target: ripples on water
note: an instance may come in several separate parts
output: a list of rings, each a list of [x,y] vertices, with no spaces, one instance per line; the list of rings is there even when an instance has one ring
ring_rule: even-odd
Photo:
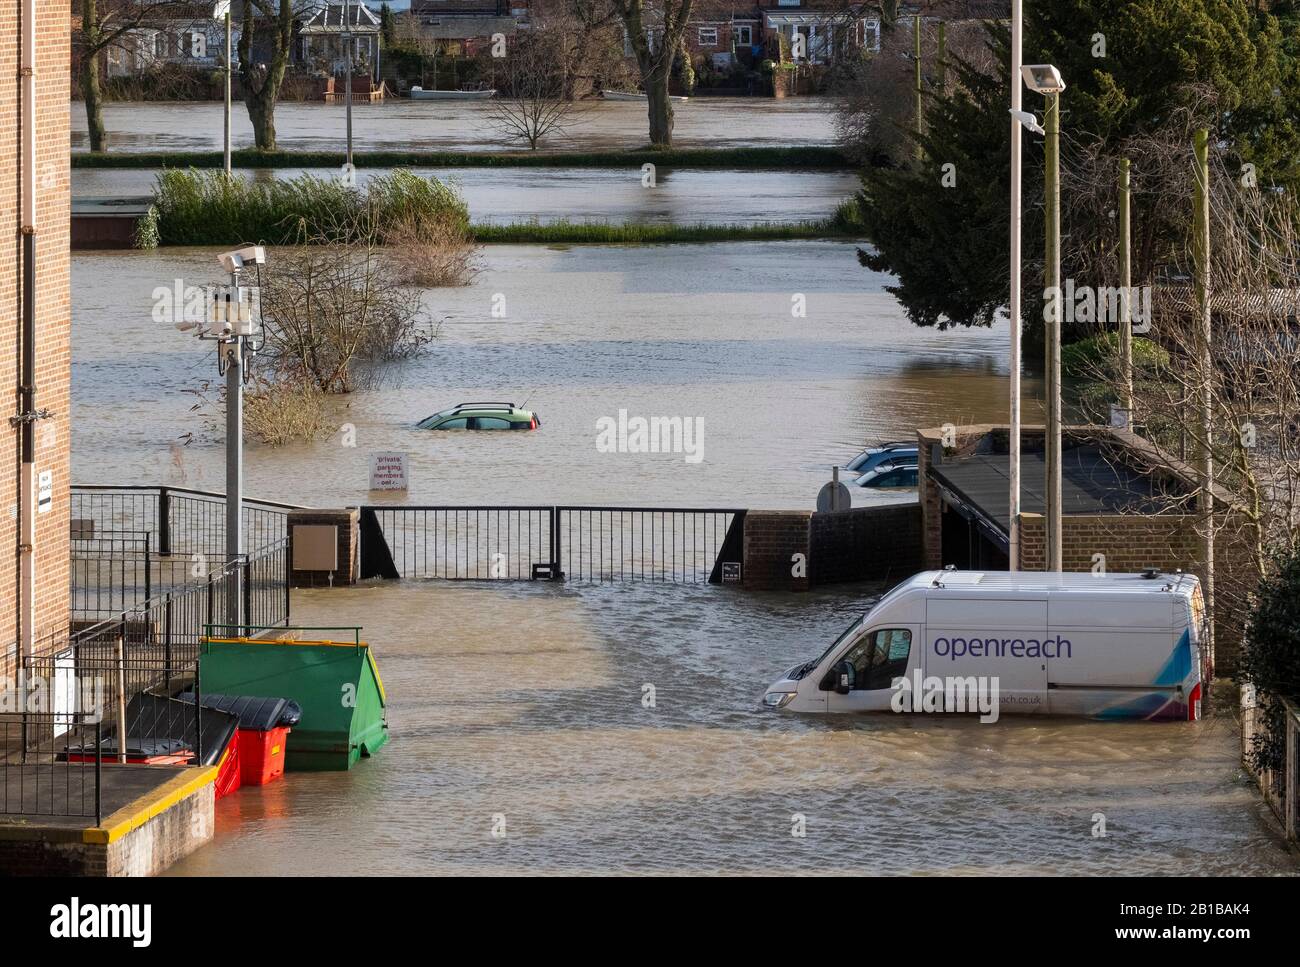
[[[716,587],[409,584],[297,593],[294,619],[307,624],[364,620],[391,698],[392,743],[347,774],[290,774],[283,783],[240,793],[218,804],[216,842],[178,865],[175,873],[288,873],[728,872],[1214,874],[1291,872],[1295,867],[1259,814],[1264,808],[1236,765],[1236,733],[1228,721],[1160,724],[1014,719],[983,727],[973,719],[878,716],[816,718],[764,713],[756,704],[765,686],[796,660],[815,654],[875,598],[864,589],[756,596]],[[1093,813],[1106,814],[1108,837],[1092,838]],[[794,813],[806,816],[807,838],[790,836]],[[506,816],[507,839],[490,836],[494,814]],[[645,683],[656,686],[656,708],[641,705]]]

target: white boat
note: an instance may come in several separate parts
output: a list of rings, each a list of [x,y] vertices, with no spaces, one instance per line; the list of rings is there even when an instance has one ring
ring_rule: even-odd
[[[602,91],[602,96],[605,100],[620,101],[647,101],[647,94],[640,92]],[[675,102],[686,102],[689,98],[685,96],[670,95],[669,100]]]
[[[412,86],[409,91],[411,99],[436,100],[479,100],[491,97],[497,92],[493,89],[469,91],[461,90],[426,90],[419,86]]]

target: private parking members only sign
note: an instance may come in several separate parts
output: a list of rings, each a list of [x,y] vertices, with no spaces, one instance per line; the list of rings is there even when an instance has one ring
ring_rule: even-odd
[[[408,490],[407,454],[398,452],[371,453],[370,476],[370,491],[404,491]]]

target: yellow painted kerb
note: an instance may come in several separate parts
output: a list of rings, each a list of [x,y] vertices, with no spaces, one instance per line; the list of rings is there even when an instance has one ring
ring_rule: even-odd
[[[196,769],[188,768],[158,788],[106,817],[100,826],[82,830],[83,843],[107,844],[119,839],[207,785],[215,781],[218,771],[216,765]]]

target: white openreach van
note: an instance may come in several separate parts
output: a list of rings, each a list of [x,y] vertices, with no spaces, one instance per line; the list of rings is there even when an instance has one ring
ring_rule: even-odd
[[[1203,596],[1196,576],[1148,571],[1138,574],[972,572],[947,570],[920,573],[893,588],[860,620],[855,622],[818,658],[797,665],[769,687],[762,701],[766,707],[801,712],[887,711],[897,707],[895,693],[926,680],[956,681],[993,680],[1000,713],[1037,713],[1122,718],[1195,720],[1200,717],[1202,686],[1210,671],[1202,668],[1199,645],[1207,631]],[[965,703],[954,706],[951,688],[943,711],[975,711]]]

